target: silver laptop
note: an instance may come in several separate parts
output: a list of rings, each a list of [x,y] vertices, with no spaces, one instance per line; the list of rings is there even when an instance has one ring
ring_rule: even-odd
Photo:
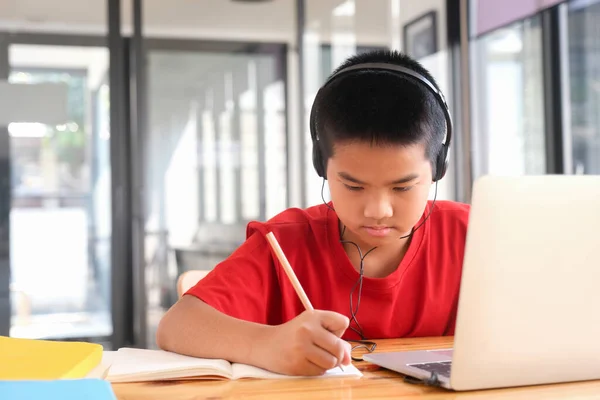
[[[555,383],[600,379],[600,176],[548,176],[482,177],[474,183],[453,348],[447,350],[374,353],[364,356],[364,360],[401,373],[414,380],[458,391]]]

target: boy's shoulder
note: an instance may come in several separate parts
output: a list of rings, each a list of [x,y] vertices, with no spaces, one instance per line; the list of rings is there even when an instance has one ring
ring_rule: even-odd
[[[470,211],[470,205],[465,203],[447,200],[436,200],[434,204],[430,202],[436,208],[434,209],[436,212],[440,212],[450,215],[461,216],[468,215]]]
[[[285,210],[266,221],[252,221],[247,225],[246,236],[249,237],[257,231],[265,234],[270,231],[274,231],[284,233],[288,235],[292,234],[296,236],[305,234],[309,232],[323,231],[324,234],[328,225],[328,220],[331,216],[332,210],[325,204],[320,204],[303,209],[301,208],[289,208]]]
[[[434,207],[431,215],[432,221],[445,225],[452,224],[466,229],[471,208],[469,204],[454,201],[444,200],[438,200],[434,203],[430,202],[429,205]]]

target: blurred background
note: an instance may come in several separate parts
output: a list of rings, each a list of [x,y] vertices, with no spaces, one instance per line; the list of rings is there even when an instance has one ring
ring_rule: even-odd
[[[469,202],[472,181],[483,174],[600,174],[600,0],[151,0],[3,0],[0,4],[0,335],[28,338],[96,341],[110,349],[124,346],[155,347],[154,334],[159,318],[177,299],[176,280],[184,270],[211,269],[244,240],[248,221],[268,219],[288,207],[303,207],[320,203],[321,182],[313,171],[307,119],[314,96],[330,72],[348,56],[373,49],[398,49],[418,59],[437,79],[448,100],[455,124],[450,170],[440,185],[438,197]]]

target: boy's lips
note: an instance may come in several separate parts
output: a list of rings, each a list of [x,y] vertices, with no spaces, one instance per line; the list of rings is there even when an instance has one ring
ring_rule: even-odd
[[[378,237],[384,237],[388,235],[391,232],[392,228],[388,226],[364,226],[363,228],[366,232],[368,234],[371,236]]]

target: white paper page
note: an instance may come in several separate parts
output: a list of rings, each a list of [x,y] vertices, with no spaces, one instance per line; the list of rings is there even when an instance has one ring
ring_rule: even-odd
[[[86,375],[86,378],[91,378],[102,379],[106,378],[109,369],[112,364],[115,357],[116,357],[117,351],[104,351],[103,356],[99,365],[95,367],[91,372]]]
[[[164,377],[172,378],[178,376],[177,372],[181,372],[181,377],[189,377],[191,372],[200,375],[216,375],[230,377],[232,372],[231,364],[224,360],[204,359],[186,356],[160,350],[135,349],[131,348],[123,348],[118,350],[117,354],[113,361],[106,380],[122,380],[122,378],[129,377],[133,378],[138,377],[148,376],[154,379],[160,379]]]
[[[308,378],[305,376],[294,376],[279,374],[253,366],[244,364],[233,364],[233,379],[249,378],[268,379],[279,379],[302,378]],[[318,379],[340,377],[362,377],[363,374],[353,365],[343,366],[344,372],[338,367],[328,370],[325,374],[309,378],[314,378]]]
[[[118,352],[116,351],[103,351],[102,364],[104,364],[108,366],[112,365],[113,362],[116,357]]]

